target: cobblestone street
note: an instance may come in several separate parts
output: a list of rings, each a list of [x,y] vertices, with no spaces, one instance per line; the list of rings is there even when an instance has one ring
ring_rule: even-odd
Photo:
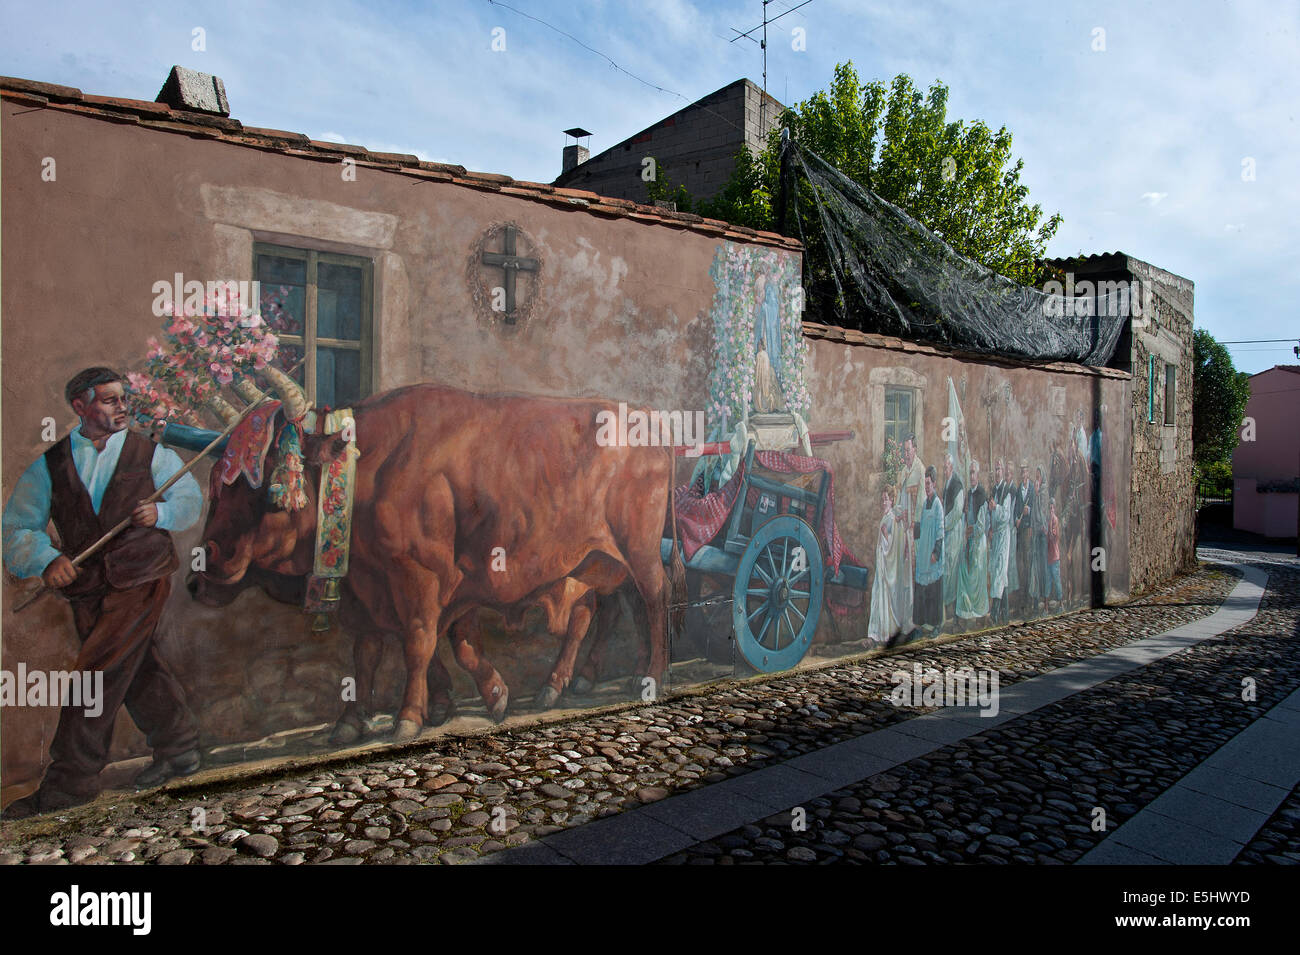
[[[890,704],[891,674],[912,665],[997,670],[1002,689],[1213,614],[1240,579],[1235,573],[1205,562],[1200,569],[1130,604],[968,636],[894,656],[837,663],[776,678],[726,682],[663,701],[512,732],[427,742],[375,758],[219,788],[167,790],[101,802],[53,817],[4,823],[0,859],[4,864],[402,864],[505,859],[530,842],[880,731],[928,711]],[[803,803],[807,829],[795,831],[789,810],[675,850],[662,863],[1073,863],[1300,685],[1297,646],[1300,562],[1277,553],[1220,552],[1213,557],[1256,564],[1270,576],[1259,610],[1251,622],[1018,717],[1008,713],[966,738]],[[1290,864],[1300,861],[1300,798],[1293,790],[1241,852],[1238,863]],[[1241,699],[1245,678],[1254,680],[1256,700]],[[1092,828],[1097,807],[1105,811],[1105,832]]]

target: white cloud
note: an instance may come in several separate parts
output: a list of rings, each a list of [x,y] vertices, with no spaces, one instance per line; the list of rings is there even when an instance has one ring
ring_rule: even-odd
[[[1142,193],[1140,200],[1151,206],[1158,205],[1162,200],[1168,196],[1168,192],[1149,192]]]

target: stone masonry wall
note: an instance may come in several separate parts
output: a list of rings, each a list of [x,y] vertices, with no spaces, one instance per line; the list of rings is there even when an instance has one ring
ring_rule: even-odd
[[[1133,428],[1130,525],[1130,560],[1132,592],[1137,595],[1173,575],[1195,566],[1195,492],[1192,451],[1193,390],[1193,286],[1190,281],[1130,258],[1129,267],[1134,278],[1151,286],[1155,313],[1133,319],[1131,409]],[[1175,424],[1164,424],[1165,362],[1177,365]],[[1155,421],[1148,421],[1148,357],[1156,356]]]

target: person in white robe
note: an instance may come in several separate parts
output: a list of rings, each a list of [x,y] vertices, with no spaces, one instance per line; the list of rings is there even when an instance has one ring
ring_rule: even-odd
[[[925,467],[917,454],[915,434],[910,434],[903,440],[904,464],[899,476],[899,493],[894,511],[896,520],[901,521],[903,527],[909,529],[902,544],[902,552],[896,602],[899,615],[899,627],[905,634],[913,630],[914,594],[914,580],[916,564],[916,548],[910,529],[919,520],[921,503],[924,497],[924,479]]]
[[[871,595],[871,605],[868,628],[868,639],[876,643],[888,643],[900,629],[896,605],[901,561],[902,545],[908,526],[895,518],[892,489],[886,486],[881,496],[882,509]]]
[[[990,526],[989,563],[989,595],[993,623],[1005,620],[1009,562],[1011,549],[1012,499],[1003,482],[1004,468],[1000,460],[996,465],[997,491],[988,501]]]

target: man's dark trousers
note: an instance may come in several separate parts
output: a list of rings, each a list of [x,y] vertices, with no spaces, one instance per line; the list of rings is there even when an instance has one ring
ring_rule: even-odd
[[[170,578],[160,578],[126,590],[106,588],[100,593],[78,597],[71,601],[77,633],[83,644],[75,669],[103,672],[102,712],[96,717],[85,716],[84,708],[64,706],[50,750],[51,762],[40,788],[41,802],[68,796],[79,802],[93,798],[101,789],[97,776],[106,764],[117,715],[123,703],[153,750],[155,761],[172,758],[198,747],[198,723],[186,703],[183,689],[158,651],[154,634],[171,588]]]

